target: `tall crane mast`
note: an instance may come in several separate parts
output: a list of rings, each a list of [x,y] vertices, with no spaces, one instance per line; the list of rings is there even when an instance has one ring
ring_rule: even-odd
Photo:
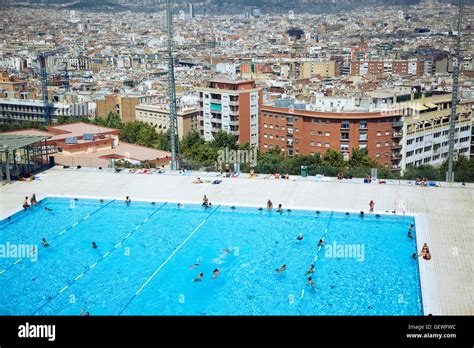
[[[174,66],[174,61],[172,51],[173,30],[172,29],[172,15],[171,11],[170,0],[166,0],[166,4],[167,26],[167,36],[168,66],[168,96],[170,100],[170,111],[169,115],[170,121],[170,134],[171,156],[171,170],[177,170],[177,132],[176,109],[176,93],[175,89]]]
[[[453,63],[452,84],[452,100],[451,111],[450,124],[449,139],[448,162],[448,170],[446,174],[446,182],[454,182],[453,163],[455,141],[455,129],[457,112],[458,92],[458,85],[460,69],[460,59],[461,41],[462,23],[464,0],[459,0],[459,10],[457,28],[457,33]]]
[[[41,52],[37,57],[40,67],[40,75],[41,85],[43,104],[44,104],[43,115],[44,120],[46,123],[50,123],[50,107],[48,89],[48,78],[46,62],[47,58],[66,51],[67,49],[66,47],[62,47],[55,50]]]

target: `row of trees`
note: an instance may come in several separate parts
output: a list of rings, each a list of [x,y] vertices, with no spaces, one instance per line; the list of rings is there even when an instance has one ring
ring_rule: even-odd
[[[341,152],[329,149],[323,154],[286,156],[284,152],[277,148],[264,153],[257,151],[257,159],[256,166],[252,168],[258,173],[287,173],[291,175],[300,174],[301,166],[307,166],[309,175],[322,174],[328,176],[336,176],[339,172],[343,172],[345,176],[364,177],[369,174],[371,168],[377,168],[379,178],[405,179],[412,180],[418,177],[439,181],[445,180],[445,174],[447,170],[447,161],[438,167],[427,165],[407,168],[402,177],[397,173],[393,173],[368,155],[364,149],[354,149],[347,161]],[[198,131],[190,131],[178,143],[180,158],[184,165],[190,168],[213,170],[222,169],[218,164],[219,150],[227,149],[232,150],[253,150],[248,143],[238,145],[238,136],[221,131],[215,134],[213,141],[204,141]],[[120,140],[130,143],[163,150],[170,151],[170,132],[157,132],[155,128],[149,124],[139,121],[123,123],[118,115],[110,112],[106,117],[91,119],[84,117],[80,121],[120,130]],[[462,156],[454,163],[455,181],[474,182],[474,161]],[[23,128],[30,128],[47,129],[39,123],[35,122],[27,122],[19,125],[11,124],[0,124],[1,130],[13,130]],[[248,164],[241,164],[241,171],[248,172],[251,168]],[[59,118],[59,124],[70,122],[69,118]]]

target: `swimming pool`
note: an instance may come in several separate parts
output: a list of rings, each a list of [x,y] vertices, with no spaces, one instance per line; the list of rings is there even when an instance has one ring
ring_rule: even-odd
[[[405,216],[365,214],[364,218],[354,213],[297,210],[278,212],[246,207],[213,206],[207,209],[197,205],[187,204],[181,207],[174,203],[135,201],[128,205],[122,201],[60,198],[45,198],[39,205],[16,214],[0,222],[0,245],[13,247],[36,245],[36,253],[22,257],[11,252],[0,259],[0,315],[78,315],[83,307],[93,315],[423,315],[417,260],[410,258],[416,251],[416,240],[407,238],[408,226],[414,223],[413,217]],[[282,274],[274,271],[284,264],[288,267]],[[308,276],[312,276],[316,287],[306,284]],[[193,281],[201,271],[204,275],[202,282]],[[316,268],[314,273],[305,275],[311,264]],[[46,248],[41,247],[42,237],[51,245]],[[318,250],[319,239],[324,239],[325,245]],[[213,280],[213,271],[217,268],[220,275]],[[303,234],[303,240],[296,240],[299,233]],[[91,247],[93,241],[99,248]]]

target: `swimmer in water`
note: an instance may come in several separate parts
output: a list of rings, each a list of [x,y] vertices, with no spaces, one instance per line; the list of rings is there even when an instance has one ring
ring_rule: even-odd
[[[300,241],[303,240],[303,236],[302,233],[299,233],[298,237],[296,239]]]
[[[285,263],[284,265],[277,269],[276,268],[276,272],[280,274],[281,273],[286,270],[287,267]]]
[[[93,249],[97,249],[98,247],[96,243],[94,242],[92,242],[92,247]]]
[[[131,202],[131,200],[129,196],[126,196],[125,202],[126,204],[130,204]]]
[[[50,213],[53,209],[46,207],[45,208],[46,211],[50,211]]]
[[[200,262],[199,258],[197,259],[196,260],[194,265],[189,266],[189,269],[193,269],[199,267],[200,265],[199,260]]]
[[[82,308],[82,309],[79,315],[82,316],[88,316],[91,314],[84,309],[86,308]]]
[[[267,203],[267,208],[268,210],[272,210],[273,208],[273,204],[270,199],[269,199]]]
[[[277,209],[277,213],[278,212],[282,213],[283,211],[282,204],[279,204]]]
[[[193,282],[201,282],[203,278],[204,274],[202,272],[197,276],[198,277],[194,279]]]
[[[411,230],[409,230],[407,236],[408,238],[413,239],[413,237],[411,233]]]
[[[314,264],[311,264],[309,269],[307,270],[305,274],[308,275],[306,274],[311,274],[315,272]]]
[[[213,277],[211,278],[215,279],[219,276],[220,270],[216,268],[213,272]]]
[[[306,283],[307,285],[311,285],[314,289],[315,285],[315,284],[313,280],[312,281],[312,277],[308,277],[308,279]]]
[[[321,248],[324,244],[324,242],[321,238],[320,241],[318,243],[318,247],[320,247],[321,245]]]
[[[49,247],[50,246],[46,241],[44,237],[42,240],[42,246],[45,247]]]

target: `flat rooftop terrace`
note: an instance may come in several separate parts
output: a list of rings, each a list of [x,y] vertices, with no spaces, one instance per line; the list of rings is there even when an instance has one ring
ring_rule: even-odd
[[[20,209],[25,196],[31,197],[34,192],[39,199],[46,196],[87,197],[94,197],[124,199],[128,195],[132,200],[180,202],[187,203],[200,203],[204,194],[214,204],[257,206],[265,207],[267,199],[271,199],[274,205],[282,204],[284,208],[359,212],[363,210],[367,212],[369,200],[375,200],[375,213],[390,213],[395,210],[399,213],[401,204],[405,207],[407,214],[422,214],[429,236],[429,244],[433,257],[431,261],[419,260],[428,264],[435,270],[440,313],[446,315],[474,315],[474,260],[471,255],[474,244],[474,187],[425,187],[391,184],[365,184],[353,182],[317,182],[313,180],[290,180],[248,179],[246,175],[239,178],[218,178],[224,180],[220,185],[202,184],[193,184],[192,181],[199,176],[204,180],[213,180],[202,173],[172,174],[128,174],[79,170],[65,170],[57,166],[39,175],[40,179],[32,182],[17,182],[0,188],[0,219],[7,217]],[[418,239],[424,238],[417,231]],[[426,240],[417,240],[419,245]]]

